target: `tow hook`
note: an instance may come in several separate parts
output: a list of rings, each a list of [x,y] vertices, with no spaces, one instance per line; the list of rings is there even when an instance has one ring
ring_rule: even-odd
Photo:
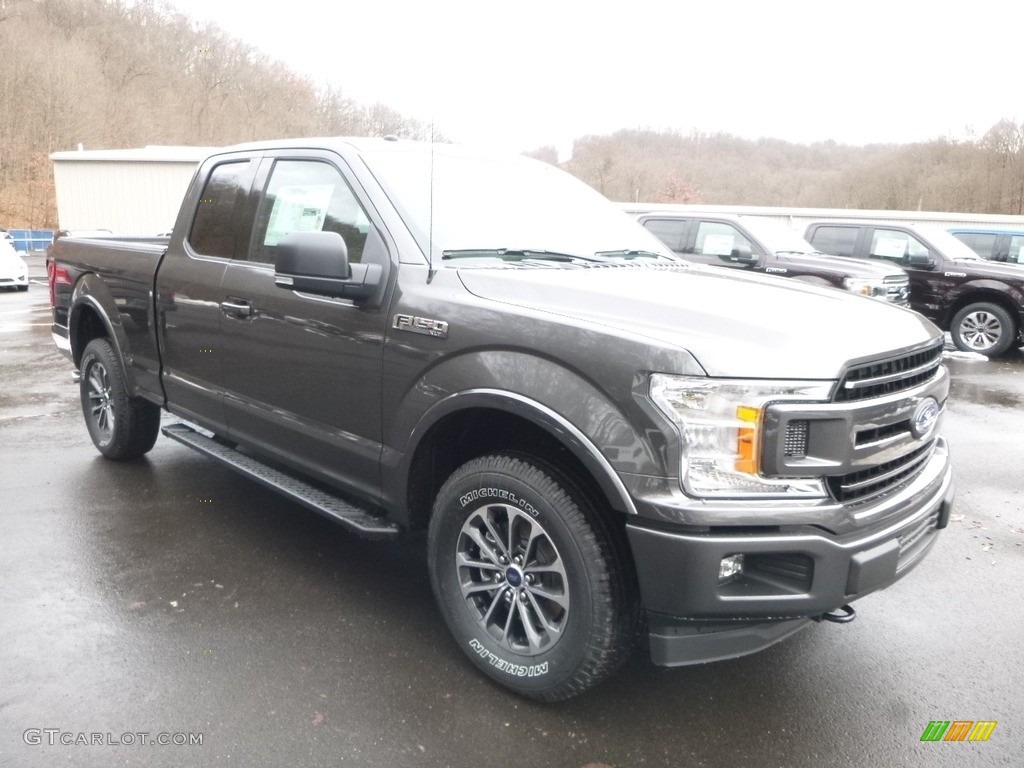
[[[853,607],[847,604],[831,612],[820,615],[822,616],[813,617],[815,621],[819,622],[823,621],[842,624],[852,622],[856,617],[856,613]]]

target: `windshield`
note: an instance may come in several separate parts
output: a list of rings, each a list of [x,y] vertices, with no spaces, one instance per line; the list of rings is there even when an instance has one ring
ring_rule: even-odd
[[[798,234],[777,220],[755,217],[745,217],[740,217],[743,224],[747,228],[771,251],[777,253],[800,253],[809,254],[818,253],[817,249]]]
[[[502,253],[554,254],[571,256],[633,259],[645,255],[677,261],[664,245],[623,212],[590,187],[566,173],[544,163],[518,156],[496,157],[437,144],[432,152],[423,145],[406,150],[368,150],[363,153],[364,161],[383,188],[425,254],[432,243],[435,263],[445,254],[477,254],[482,257]]]
[[[965,244],[945,230],[933,225],[920,225],[916,228],[940,251],[946,256],[955,260],[982,260],[977,254]]]

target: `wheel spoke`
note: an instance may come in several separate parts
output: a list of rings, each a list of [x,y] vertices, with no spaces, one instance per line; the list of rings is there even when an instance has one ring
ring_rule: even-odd
[[[559,626],[549,621],[547,614],[542,607],[537,601],[533,591],[528,591],[529,599],[534,611],[549,634],[556,636],[560,635],[561,629]]]
[[[520,621],[522,624],[529,644],[532,650],[540,650],[543,644],[543,639],[534,626],[530,614],[530,607],[521,600],[516,600],[516,606]]]
[[[552,602],[567,610],[569,606],[569,600],[567,594],[556,592],[539,585],[532,585],[527,587],[530,594]]]
[[[494,508],[489,506],[484,514],[481,515],[481,519],[486,527],[496,545],[501,549],[501,554],[510,560],[511,557],[510,550],[502,543],[502,538],[497,530],[493,526],[491,521],[490,514]],[[495,563],[499,559],[495,557]]]
[[[481,553],[497,565],[499,562],[499,554],[480,532],[476,527],[468,526],[468,530],[464,529],[464,531],[473,541],[477,546]]]
[[[495,571],[502,571],[505,569],[502,566],[493,562],[487,562],[469,557],[465,552],[459,552],[457,564],[461,567],[474,568]]]

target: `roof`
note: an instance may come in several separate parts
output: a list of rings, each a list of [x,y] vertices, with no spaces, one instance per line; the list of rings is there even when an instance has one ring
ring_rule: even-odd
[[[211,154],[220,150],[215,147],[175,146],[149,145],[143,148],[123,149],[93,150],[61,151],[52,153],[50,157],[54,162],[65,161],[90,162],[158,162],[199,163]]]

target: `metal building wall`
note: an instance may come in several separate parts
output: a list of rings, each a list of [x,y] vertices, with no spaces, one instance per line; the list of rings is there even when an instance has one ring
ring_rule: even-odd
[[[192,160],[175,161],[62,159],[53,157],[59,228],[71,230],[107,229],[118,235],[151,235],[171,230],[181,203],[198,163]]]

